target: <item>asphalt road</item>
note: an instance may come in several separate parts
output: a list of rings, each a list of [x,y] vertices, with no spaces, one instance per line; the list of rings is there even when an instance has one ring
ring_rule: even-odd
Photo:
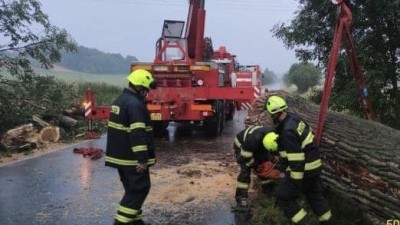
[[[0,167],[0,225],[73,225],[112,224],[117,202],[121,196],[115,196],[116,192],[120,193],[122,188],[115,170],[104,166],[104,158],[93,160],[71,152],[74,147],[93,147],[105,149],[105,137],[70,146],[62,150],[7,166]],[[209,139],[195,131],[184,131],[171,139],[167,136],[156,140],[158,163],[161,167],[165,164],[174,165],[182,164],[190,160],[190,157],[195,157],[215,159],[225,159],[231,150],[234,134],[244,127],[243,120],[245,116],[245,112],[236,113],[234,121],[228,122],[221,136],[215,139]],[[178,217],[158,224],[185,224],[208,225],[241,225],[229,209],[233,196],[226,196],[227,202],[220,202],[210,203],[215,206],[208,208],[206,215],[196,222],[190,221],[190,211],[185,213],[186,217]],[[174,150],[186,153],[180,158],[174,157]]]

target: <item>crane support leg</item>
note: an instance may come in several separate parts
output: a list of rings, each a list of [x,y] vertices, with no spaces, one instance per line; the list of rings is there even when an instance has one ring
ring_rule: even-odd
[[[352,19],[352,13],[346,4],[342,1],[334,1],[338,4],[340,4],[340,14],[335,29],[335,34],[332,42],[332,46],[329,58],[326,77],[325,80],[318,121],[316,132],[316,140],[319,145],[322,136],[323,128],[329,103],[329,99],[331,91],[339,53],[339,49],[343,36],[345,34],[347,42],[345,47],[349,58],[351,72],[354,78],[358,91],[358,100],[366,118],[370,120],[374,120],[375,116],[372,109],[372,105],[368,95],[367,87],[365,77],[358,60],[355,50],[350,31],[350,26]]]

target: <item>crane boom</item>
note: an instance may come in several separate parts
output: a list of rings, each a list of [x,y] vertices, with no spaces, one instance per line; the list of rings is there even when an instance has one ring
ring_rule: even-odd
[[[203,53],[203,44],[205,24],[205,0],[190,0],[189,5],[189,9],[186,26],[185,39],[187,40],[188,48],[188,56],[196,62],[202,61]]]

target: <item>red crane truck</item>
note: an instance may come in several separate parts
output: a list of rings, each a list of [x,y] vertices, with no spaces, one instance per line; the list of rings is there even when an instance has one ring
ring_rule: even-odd
[[[236,110],[248,108],[260,94],[260,85],[259,81],[249,85],[238,85],[233,85],[233,77],[239,70],[239,65],[235,58],[236,56],[229,53],[223,45],[215,52],[210,44],[210,39],[204,38],[205,14],[205,0],[190,0],[186,28],[185,21],[165,20],[163,25],[162,34],[156,43],[155,61],[150,63],[140,62],[134,62],[131,66],[131,71],[138,69],[145,69],[153,74],[157,83],[157,89],[150,91],[147,97],[147,106],[151,114],[155,131],[165,129],[170,121],[195,123],[203,126],[207,135],[216,136],[220,134],[226,120],[232,120]],[[95,118],[89,112],[86,118]],[[181,36],[185,27],[185,35]]]

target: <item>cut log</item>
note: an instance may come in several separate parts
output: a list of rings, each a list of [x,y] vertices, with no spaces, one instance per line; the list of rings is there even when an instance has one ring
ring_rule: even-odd
[[[43,127],[50,126],[50,124],[45,121],[38,116],[34,115],[33,117],[32,115],[32,120],[36,122],[41,126]]]
[[[58,142],[60,138],[60,128],[58,127],[51,126],[47,126],[42,129],[39,134],[39,138],[40,142],[45,143],[54,142]]]
[[[59,119],[59,126],[63,127],[72,128],[76,126],[78,122],[77,120],[71,117],[63,115],[61,115]]]
[[[331,190],[345,197],[350,198],[358,202],[370,215],[383,221],[393,218],[400,218],[400,131],[391,128],[382,124],[335,112],[329,111],[327,117],[324,127],[320,148],[324,162],[323,180],[325,185]],[[288,110],[297,114],[303,118],[315,130],[317,123],[319,112],[319,106],[299,97],[294,96],[282,91],[268,92],[262,96],[253,104],[252,109],[248,111],[248,116],[245,122],[246,125],[272,125],[272,122],[264,107],[268,96],[275,94],[285,98],[289,107]]]
[[[21,146],[25,145],[29,143],[28,139],[33,137],[35,133],[34,129],[33,124],[29,123],[30,124],[26,124],[19,126],[7,131],[2,137],[1,140],[1,144],[8,150],[14,149],[18,149],[20,145]]]

